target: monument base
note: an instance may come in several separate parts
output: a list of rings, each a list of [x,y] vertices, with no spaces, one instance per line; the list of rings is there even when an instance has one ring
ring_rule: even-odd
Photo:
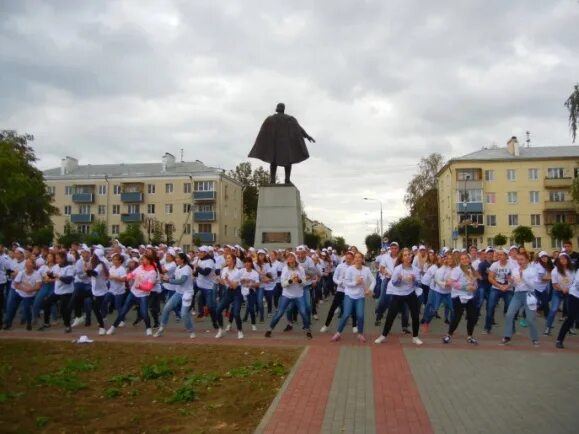
[[[303,235],[302,212],[300,196],[299,190],[293,185],[279,184],[273,184],[260,187],[259,192],[256,223],[256,227],[254,247],[258,248],[277,249],[289,248],[303,244]]]

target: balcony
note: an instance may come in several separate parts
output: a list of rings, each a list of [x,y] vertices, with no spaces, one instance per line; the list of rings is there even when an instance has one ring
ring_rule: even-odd
[[[216,198],[216,191],[195,191],[194,190],[193,195],[194,200],[199,201],[214,201]]]
[[[92,193],[76,193],[72,194],[72,201],[75,203],[93,203],[94,201],[94,194]]]
[[[573,211],[573,213],[576,209],[576,204],[572,201],[545,201],[544,204],[544,209],[548,211],[550,210],[555,211]]]
[[[121,202],[142,202],[143,200],[143,195],[144,194],[139,191],[129,191],[125,192],[121,192]]]
[[[567,223],[573,225],[577,224],[577,213],[569,211],[545,211],[543,214],[543,220],[544,224],[548,226],[561,222]]]
[[[129,213],[127,214],[121,214],[121,221],[125,223],[138,223],[143,222],[144,218],[144,214],[142,213]]]
[[[466,226],[460,226],[458,230],[458,231],[460,235],[464,235],[465,233],[465,229],[468,228],[467,232],[469,236],[472,235],[483,235],[484,233],[484,225],[468,225]]]
[[[216,213],[213,211],[207,211],[203,212],[194,212],[194,220],[200,222],[214,222],[216,219]]]
[[[205,233],[201,232],[199,233],[194,233],[193,236],[193,240],[198,239],[203,243],[214,243],[216,239],[216,234],[214,233]]]
[[[571,188],[571,187],[573,183],[573,178],[569,177],[559,178],[546,178],[548,177],[544,178],[544,188],[560,188],[567,189]]]
[[[483,203],[481,202],[469,202],[465,204],[464,202],[458,202],[460,203],[456,203],[456,211],[459,213],[482,213],[483,211]]]
[[[92,223],[94,219],[94,214],[71,214],[70,217],[71,217],[71,221],[72,223],[83,224]]]

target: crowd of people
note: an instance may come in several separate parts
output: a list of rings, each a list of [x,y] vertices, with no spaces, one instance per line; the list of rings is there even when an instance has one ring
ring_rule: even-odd
[[[471,247],[467,250],[444,248],[437,252],[422,245],[401,248],[396,241],[385,246],[369,267],[363,254],[354,247],[338,253],[331,248],[313,250],[304,245],[285,250],[245,249],[238,245],[202,246],[190,252],[164,245],[129,248],[115,240],[110,248],[74,243],[69,247],[0,246],[0,320],[4,330],[12,329],[16,317],[27,330],[46,330],[62,323],[66,333],[79,326],[91,327],[93,314],[98,326],[98,335],[113,335],[121,329],[134,306],[136,312],[133,326],[143,322],[146,336],[161,337],[165,333],[172,313],[190,338],[196,338],[193,318],[209,318],[219,340],[235,327],[239,339],[244,339],[243,322],[249,322],[252,331],[257,331],[257,323],[264,323],[265,337],[269,338],[280,321],[285,318],[285,333],[300,325],[306,337],[312,339],[312,320],[319,320],[318,306],[326,300],[331,303],[320,333],[328,332],[335,315],[339,318],[331,342],[340,341],[349,321],[358,340],[365,343],[365,303],[370,298],[376,299],[374,325],[383,328],[375,343],[380,344],[386,341],[396,318],[400,314],[403,334],[411,334],[413,344],[421,345],[420,333],[425,334],[442,307],[447,330],[441,342],[449,345],[464,316],[466,320],[466,341],[476,346],[475,328],[480,324],[483,335],[494,332],[496,308],[503,299],[504,324],[500,344],[509,345],[517,325],[528,329],[532,345],[539,346],[539,312],[544,318],[544,335],[551,335],[559,311],[563,322],[557,335],[556,348],[564,348],[563,340],[579,326],[579,278],[575,271],[579,256],[568,240],[561,251],[532,253],[519,246],[502,249]]]

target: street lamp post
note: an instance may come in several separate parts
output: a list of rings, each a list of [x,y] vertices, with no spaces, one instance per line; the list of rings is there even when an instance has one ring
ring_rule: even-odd
[[[362,199],[370,201],[375,201],[379,202],[380,206],[380,235],[381,239],[384,235],[383,228],[383,210],[382,203],[380,200],[372,198],[365,197]]]

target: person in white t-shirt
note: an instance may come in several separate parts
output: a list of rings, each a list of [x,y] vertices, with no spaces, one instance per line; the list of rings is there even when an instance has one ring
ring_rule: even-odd
[[[105,335],[106,333],[102,312],[102,308],[105,297],[108,291],[107,282],[109,275],[108,267],[104,260],[104,250],[97,247],[94,251],[90,259],[86,273],[91,279],[91,290],[93,299],[92,305],[99,327],[99,335]]]
[[[556,347],[560,349],[565,348],[563,343],[566,336],[573,326],[579,319],[579,273],[575,273],[573,281],[568,291],[567,306],[567,316],[561,327],[557,337]]]
[[[115,254],[112,258],[112,264],[109,270],[109,287],[107,295],[105,297],[105,305],[103,311],[103,316],[108,310],[108,303],[112,302],[117,313],[122,309],[126,295],[127,271],[123,264],[124,260],[123,256],[119,254]],[[124,322],[123,324],[120,326],[124,326]]]
[[[219,277],[219,283],[225,288],[223,296],[217,309],[217,316],[219,327],[216,338],[221,338],[226,335],[223,326],[223,311],[232,305],[232,316],[235,320],[238,332],[238,339],[243,339],[244,337],[240,312],[243,299],[241,291],[240,280],[243,272],[235,267],[235,256],[229,253],[224,255],[225,263],[221,270]]]
[[[12,327],[12,323],[18,308],[21,303],[24,312],[24,316],[26,324],[26,328],[29,332],[32,328],[32,313],[31,309],[35,294],[40,288],[42,283],[42,279],[39,273],[35,269],[35,261],[32,259],[26,259],[23,270],[19,271],[12,283],[14,289],[10,292],[8,300],[6,316],[4,324],[4,330],[8,330]]]

